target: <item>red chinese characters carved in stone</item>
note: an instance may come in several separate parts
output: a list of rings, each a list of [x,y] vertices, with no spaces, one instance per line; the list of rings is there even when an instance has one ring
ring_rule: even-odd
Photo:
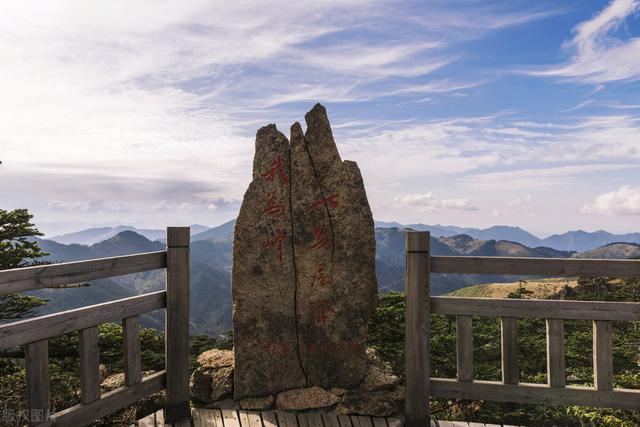
[[[271,193],[267,202],[267,207],[263,212],[270,215],[279,216],[283,216],[286,211],[285,205],[277,202],[276,192],[275,191]]]
[[[323,299],[316,301],[309,303],[309,308],[313,317],[315,321],[316,325],[323,325],[335,314],[335,310],[332,307],[330,299]]]
[[[325,249],[330,247],[332,242],[327,235],[326,230],[324,226],[319,226],[314,228],[315,241],[312,248],[317,249]]]
[[[277,179],[279,179],[282,185],[287,184],[289,181],[287,175],[285,171],[285,165],[283,160],[281,156],[277,156],[269,165],[269,171],[263,174],[262,173],[262,177],[269,181],[274,181]]]
[[[339,198],[338,194],[332,194],[325,199],[324,197],[321,197],[316,200],[312,206],[313,209],[317,209],[320,208],[325,205],[329,207],[330,209],[334,209],[338,207],[339,205],[338,196]]]
[[[329,278],[326,273],[326,265],[325,263],[321,263],[318,268],[315,277],[315,283],[319,284],[321,287],[325,287],[329,282]]]
[[[270,247],[275,248],[278,252],[279,261],[282,262],[283,260],[283,243],[287,237],[285,232],[281,229],[274,238],[266,240],[262,245],[264,247]]]

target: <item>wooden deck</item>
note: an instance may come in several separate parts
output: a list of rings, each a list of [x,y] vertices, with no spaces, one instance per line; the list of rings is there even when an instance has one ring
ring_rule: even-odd
[[[244,410],[191,408],[194,427],[402,427],[402,419],[393,417],[387,418],[382,418],[363,416],[352,416],[338,415],[334,412],[297,413],[278,411],[242,411]],[[431,426],[436,427],[501,427],[500,425],[494,424],[470,423],[458,421],[441,421],[431,420]],[[138,427],[164,427],[164,420],[163,411],[161,410],[154,414],[150,415],[139,421]],[[516,427],[505,425],[503,427]]]

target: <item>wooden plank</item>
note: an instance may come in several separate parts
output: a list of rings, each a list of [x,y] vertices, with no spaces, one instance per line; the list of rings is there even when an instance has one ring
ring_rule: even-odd
[[[385,418],[377,417],[371,417],[372,422],[374,427],[388,427]],[[330,426],[325,426],[328,427]]]
[[[138,316],[134,316],[123,319],[122,326],[123,326],[124,346],[124,365],[125,381],[126,385],[131,385],[140,382],[142,377],[141,369],[140,329]]]
[[[338,415],[338,419],[340,426],[341,427],[356,427],[352,425],[352,423],[350,417],[346,415]]]
[[[214,418],[216,427],[224,427],[223,415],[220,409],[214,409]]]
[[[262,411],[261,414],[264,427],[278,427],[277,415],[272,411]]]
[[[405,424],[410,427],[426,425],[429,419],[429,332],[428,328],[430,315],[429,310],[430,273],[429,266],[429,252],[430,236],[429,232],[420,232],[406,231],[405,235],[406,253],[405,279],[406,301],[405,328],[405,371],[406,375]]]
[[[166,267],[166,253],[162,251],[82,261],[29,267],[24,268],[0,271],[0,294],[52,287],[75,283],[80,283],[105,278],[130,274],[162,268]]]
[[[0,325],[0,349],[4,349],[65,334],[71,332],[109,322],[119,321],[124,318],[162,308],[165,304],[165,291],[151,293],[104,303],[23,320],[11,323]]]
[[[80,379],[81,399],[82,403],[86,404],[94,401],[100,398],[101,392],[100,385],[102,381],[99,368],[100,363],[98,341],[98,327],[93,327],[80,330],[79,339],[80,371]]]
[[[202,408],[191,408],[191,412],[194,424],[194,427],[224,427],[222,424],[218,426],[216,422],[214,409]]]
[[[461,382],[454,379],[431,378],[431,393],[432,397],[460,399],[485,400],[489,398],[494,401],[500,401],[520,403],[533,403],[549,405],[567,405],[588,406],[634,410],[640,410],[640,390],[625,389],[599,390],[589,387],[568,386],[563,388],[551,388],[544,384],[530,384],[520,383],[516,385],[506,385],[500,382],[487,381]]]
[[[361,427],[373,427],[373,424],[371,418],[367,416],[357,416],[356,418],[358,419],[359,425]],[[355,416],[352,416],[352,422],[354,417]]]
[[[140,400],[164,389],[165,385],[165,372],[163,371],[146,377],[138,384],[128,387],[125,386],[104,394],[100,399],[87,404],[81,404],[68,408],[53,415],[51,420],[52,424],[41,424],[42,427],[50,425],[58,427],[77,427],[87,425],[94,421],[104,417],[118,410],[126,407]]]
[[[141,419],[137,422],[138,427],[156,427],[155,418],[155,414],[151,414]],[[197,424],[196,427],[198,427]]]
[[[473,381],[473,341],[472,316],[457,316],[456,319],[457,345],[457,377],[459,381]]]
[[[612,350],[613,346],[612,337],[612,321],[595,320],[593,323],[593,354],[594,384],[596,389],[601,390],[611,390],[613,387],[612,381],[613,377],[613,355]]]
[[[559,277],[601,277],[634,278],[640,277],[640,260],[583,259],[565,258],[538,258],[516,257],[493,257],[489,256],[481,257],[453,256],[431,256],[431,269],[432,273],[494,274],[503,275],[529,275]]]
[[[36,342],[30,343],[25,346],[26,389],[27,393],[27,401],[31,414],[37,414],[37,417],[32,417],[47,421],[49,417],[50,405],[48,351],[48,340],[43,340]]]
[[[277,414],[278,422],[280,427],[297,427],[298,425],[297,417],[294,413],[283,411],[278,411]]]
[[[391,427],[402,427],[403,425],[403,421],[401,418],[395,417],[388,417],[387,420],[388,426]]]
[[[247,411],[247,416],[249,424],[249,427],[262,427],[262,421],[261,419],[260,412],[254,411]]]
[[[546,319],[547,353],[547,382],[550,387],[564,387],[566,384],[565,347],[564,342],[564,321],[561,319]]]
[[[493,298],[439,297],[431,297],[431,313],[446,315],[472,315],[494,317],[539,318],[553,318],[569,320],[602,320],[625,321],[640,321],[640,304],[632,302],[569,301],[565,300],[552,300]]]
[[[323,427],[323,423],[321,414],[319,413],[308,413],[307,415],[307,419],[309,427]]]
[[[501,317],[501,356],[502,380],[504,384],[517,384],[519,375],[518,369],[517,352],[517,319],[509,317]]]
[[[164,414],[164,410],[159,410],[153,415],[155,415],[156,423],[157,426],[160,427],[165,425]]]
[[[250,427],[247,412],[246,410],[239,410],[238,412],[238,416],[240,423],[241,427]]]
[[[223,409],[221,410],[224,426],[227,427],[241,427],[239,416],[236,410],[230,409]]]
[[[486,427],[485,424],[473,422],[470,422],[468,423],[469,427]]]
[[[165,337],[165,354],[167,370],[167,385],[165,405],[165,416],[168,422],[173,422],[183,419],[188,419],[189,413],[189,279],[189,252],[190,232],[189,227],[168,227],[167,232],[167,259],[166,282],[167,283]]]
[[[322,419],[325,427],[340,427],[340,423],[339,423],[337,414],[336,413],[332,411],[333,412],[323,412],[322,415]],[[386,421],[385,423],[385,427],[386,427]]]
[[[307,419],[307,415],[304,413],[298,413],[297,416],[298,426],[301,427],[309,427],[309,424]]]

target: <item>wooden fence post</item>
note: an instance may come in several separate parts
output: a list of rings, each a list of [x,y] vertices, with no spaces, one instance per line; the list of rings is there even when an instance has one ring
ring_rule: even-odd
[[[182,423],[189,418],[190,411],[189,404],[189,375],[188,371],[189,355],[189,255],[190,233],[189,227],[168,227],[167,232],[167,262],[166,277],[167,295],[165,329],[166,396],[165,405],[165,419],[167,424]]]
[[[429,294],[430,286],[430,261],[429,256],[430,232],[422,232],[406,231],[406,251],[405,287],[406,293],[405,336],[405,366],[406,388],[405,413],[405,425],[409,427],[418,427],[429,426],[430,422],[429,403],[430,390],[429,351],[429,330],[430,308]]]

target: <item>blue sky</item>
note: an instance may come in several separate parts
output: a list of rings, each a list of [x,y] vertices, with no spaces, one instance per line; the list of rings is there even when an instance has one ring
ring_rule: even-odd
[[[539,1],[379,1],[347,0],[238,2],[186,1],[96,2],[82,8],[72,1],[2,3],[0,10],[0,208],[31,208],[40,227],[49,235],[90,226],[122,224],[150,227],[196,223],[215,225],[234,217],[250,178],[255,130],[272,121],[285,133],[316,101],[326,105],[342,157],[359,163],[376,219],[485,227],[495,224],[519,225],[540,235],[580,228],[588,230],[639,231],[640,202],[640,0],[543,2]]]

